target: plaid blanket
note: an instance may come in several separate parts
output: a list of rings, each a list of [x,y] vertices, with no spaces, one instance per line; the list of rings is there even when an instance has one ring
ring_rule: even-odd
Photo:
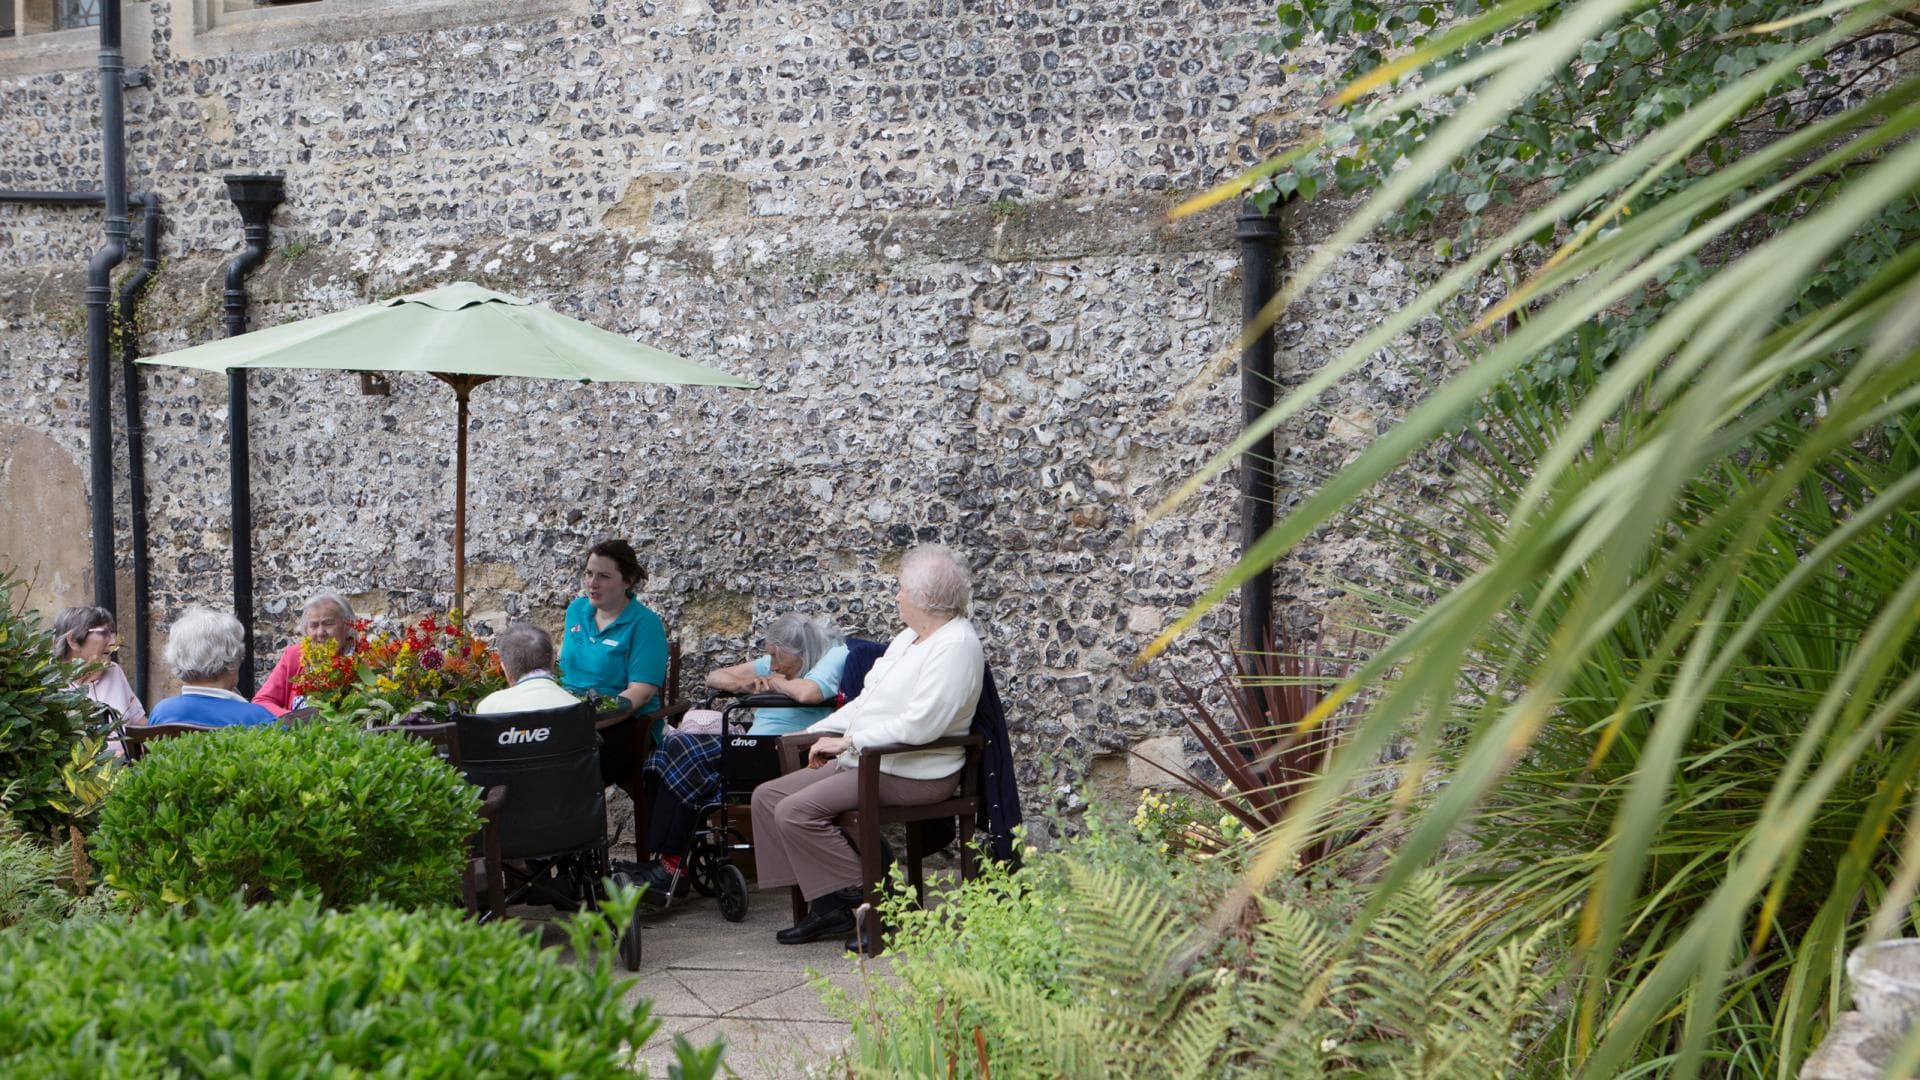
[[[644,770],[659,775],[662,783],[675,799],[689,806],[699,807],[717,796],[721,739],[716,735],[690,734],[670,731],[645,762]]]

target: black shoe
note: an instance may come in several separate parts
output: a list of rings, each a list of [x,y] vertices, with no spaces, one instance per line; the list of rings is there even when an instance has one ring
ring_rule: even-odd
[[[689,893],[689,884],[686,874],[675,875],[656,861],[638,865],[632,875],[634,884],[646,887],[642,901],[654,907],[663,907],[674,899],[684,898]]]
[[[855,927],[852,913],[845,909],[837,908],[827,911],[810,910],[795,926],[776,932],[776,940],[782,944],[803,944],[847,933]]]
[[[811,902],[807,913],[793,927],[776,932],[776,940],[783,944],[801,944],[851,932],[855,926],[853,909],[860,901],[863,892],[857,885],[821,897]]]

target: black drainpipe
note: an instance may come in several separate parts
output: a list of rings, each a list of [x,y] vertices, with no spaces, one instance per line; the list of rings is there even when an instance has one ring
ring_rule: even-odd
[[[95,605],[115,609],[115,542],[111,429],[111,369],[110,280],[113,269],[123,261],[130,232],[124,139],[125,64],[121,49],[121,17],[119,0],[110,0],[100,5],[98,70],[101,110],[105,243],[89,261],[85,294],[89,381],[90,492]]]
[[[160,206],[157,194],[139,193],[134,198],[144,209],[141,265],[122,285],[119,298],[122,376],[129,460],[130,511],[133,554],[133,616],[132,620],[135,690],[138,700],[149,701],[149,581],[147,505],[144,460],[144,425],[141,412],[141,378],[136,361],[140,353],[137,319],[139,298],[159,266]]]
[[[122,341],[125,352],[123,374],[128,420],[129,472],[132,489],[133,582],[134,588],[133,629],[136,697],[148,701],[148,630],[150,570],[148,565],[146,503],[144,481],[143,427],[139,418],[139,379],[130,358],[137,356],[138,344],[132,329],[132,307],[138,290],[146,284],[158,263],[159,203],[157,195],[137,191],[129,195],[129,204],[145,207],[142,267],[121,290]],[[97,191],[52,191],[0,190],[0,203],[55,205],[104,205],[104,193]]]
[[[1251,331],[1259,322],[1262,311],[1277,291],[1281,230],[1276,217],[1263,213],[1247,202],[1238,220],[1243,290],[1243,333]],[[1243,452],[1240,462],[1240,478],[1243,556],[1270,530],[1274,522],[1275,440],[1270,433]],[[1240,362],[1244,425],[1251,427],[1273,407],[1275,332],[1271,324],[1245,344]],[[1249,578],[1241,587],[1240,648],[1244,653],[1273,649],[1273,576],[1270,568]]]
[[[235,611],[242,624],[246,649],[240,673],[239,693],[250,698],[255,691],[250,479],[246,369],[235,368],[228,371],[231,528]],[[226,178],[229,194],[243,217],[245,248],[229,262],[226,273],[225,304],[225,330],[229,337],[246,333],[248,301],[245,277],[267,257],[271,212],[285,199],[282,175],[234,175]]]

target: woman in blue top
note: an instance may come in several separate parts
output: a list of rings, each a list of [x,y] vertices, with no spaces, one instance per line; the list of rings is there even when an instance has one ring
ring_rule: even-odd
[[[244,631],[237,617],[197,606],[189,608],[171,627],[163,655],[182,684],[181,694],[157,703],[147,720],[150,725],[184,724],[212,727],[272,725],[276,717],[263,706],[250,702],[236,692],[240,666],[245,654]]]
[[[635,598],[635,591],[646,579],[632,546],[626,540],[605,540],[589,548],[583,575],[583,593],[567,607],[559,664],[563,686],[576,692],[624,697],[634,705],[634,716],[602,729],[601,770],[604,784],[624,784],[631,776],[635,762],[636,720],[658,712],[660,691],[665,682],[668,663],[668,646],[663,622],[657,614]],[[651,720],[656,741],[663,726],[657,717]]]
[[[779,735],[801,731],[833,712],[848,653],[841,634],[828,623],[791,613],[773,619],[764,636],[767,652],[758,659],[712,672],[705,681],[710,688],[742,694],[781,693],[807,707],[758,708],[748,735]],[[635,877],[655,900],[687,887],[681,864],[698,823],[697,808],[712,801],[717,791],[720,737],[678,732],[668,736],[646,763],[646,794],[649,809],[646,845],[660,860],[641,867]]]

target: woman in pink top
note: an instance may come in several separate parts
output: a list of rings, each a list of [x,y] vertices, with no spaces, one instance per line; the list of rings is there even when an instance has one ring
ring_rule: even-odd
[[[54,620],[55,654],[57,659],[92,664],[73,684],[84,690],[92,702],[109,712],[115,732],[120,724],[140,726],[147,723],[147,714],[122,669],[111,657],[118,645],[114,614],[104,608],[87,606],[63,609]],[[116,733],[108,742],[114,753],[123,755],[123,748]]]

